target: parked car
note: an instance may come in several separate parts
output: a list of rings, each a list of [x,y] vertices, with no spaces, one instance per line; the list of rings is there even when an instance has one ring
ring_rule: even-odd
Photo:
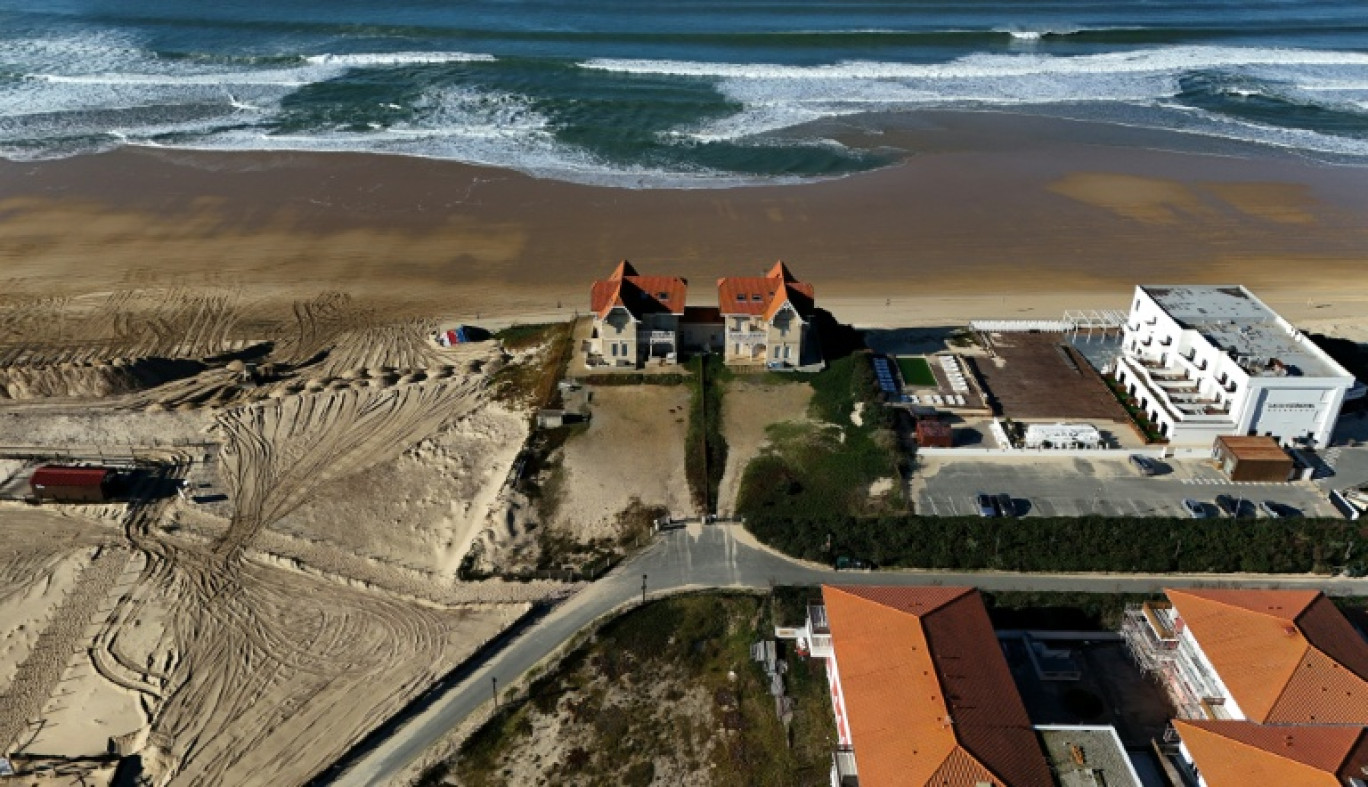
[[[1182,505],[1192,519],[1202,519],[1209,518],[1209,512],[1204,504],[1192,498],[1187,498],[1182,500]]]
[[[975,495],[975,503],[979,517],[992,518],[998,515],[995,499],[990,495],[980,492]]]
[[[1229,516],[1236,518],[1253,518],[1257,515],[1254,503],[1247,499],[1226,494],[1216,496],[1216,503],[1220,510]]]
[[[1144,476],[1153,476],[1159,473],[1160,467],[1158,462],[1148,457],[1138,454],[1131,454],[1129,458],[1130,464],[1140,472]]]
[[[1017,509],[1016,504],[1009,494],[1001,493],[995,496],[996,507],[999,516],[1006,517],[1015,517],[1017,513]]]
[[[1268,500],[1258,503],[1258,509],[1265,515],[1270,518],[1289,518],[1301,516],[1301,512],[1297,509],[1289,505],[1274,501]]]

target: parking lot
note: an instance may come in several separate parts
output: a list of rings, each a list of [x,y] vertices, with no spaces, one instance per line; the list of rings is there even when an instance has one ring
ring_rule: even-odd
[[[1219,493],[1254,501],[1273,500],[1296,509],[1308,516],[1340,517],[1321,488],[1310,482],[1278,483],[1231,483],[1205,459],[1166,460],[1167,471],[1153,477],[1144,477],[1128,464],[1125,451],[1099,453],[1098,458],[1058,457],[1037,453],[1020,456],[958,458],[943,455],[919,457],[912,489],[918,513],[936,516],[978,515],[975,493],[1010,494],[1019,516],[1125,516],[1186,517],[1181,500],[1190,497],[1206,504],[1207,511],[1215,513],[1214,499]]]

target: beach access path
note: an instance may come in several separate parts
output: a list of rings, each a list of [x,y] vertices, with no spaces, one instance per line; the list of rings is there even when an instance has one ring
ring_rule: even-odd
[[[1368,594],[1368,579],[1299,575],[1223,575],[1059,574],[893,570],[838,572],[819,565],[790,559],[756,542],[738,523],[695,524],[661,533],[652,544],[605,576],[479,657],[481,662],[464,666],[463,677],[429,703],[426,709],[351,752],[340,775],[319,778],[316,783],[353,787],[388,784],[465,719],[492,701],[493,679],[499,687],[515,686],[522,676],[595,621],[641,601],[644,587],[649,598],[683,591],[713,589],[764,589],[778,585],[815,585],[822,584],[974,586],[987,591],[1074,591],[1108,593],[1155,593],[1167,587],[1246,587],[1320,590],[1330,595]]]

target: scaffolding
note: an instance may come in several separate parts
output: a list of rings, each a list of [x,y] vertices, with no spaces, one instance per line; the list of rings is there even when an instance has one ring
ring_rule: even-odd
[[[1171,605],[1163,602],[1145,602],[1127,606],[1122,623],[1121,634],[1129,652],[1143,673],[1157,679],[1173,703],[1176,717],[1184,719],[1207,720],[1239,718],[1225,709],[1226,698],[1221,684],[1192,645],[1182,637],[1182,623]]]

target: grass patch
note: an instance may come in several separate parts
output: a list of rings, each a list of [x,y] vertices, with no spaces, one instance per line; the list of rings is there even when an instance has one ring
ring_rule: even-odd
[[[693,375],[691,379],[692,390],[685,450],[685,467],[686,477],[696,508],[710,514],[714,513],[727,455],[727,444],[721,432],[724,383],[731,376],[719,355],[697,356],[688,362]]]
[[[792,556],[829,562],[837,555],[853,556],[885,566],[970,570],[1000,570],[1058,572],[1329,573],[1339,571],[1358,576],[1368,573],[1368,550],[1363,549],[1368,526],[1339,519],[1303,519],[1269,520],[1080,517],[1076,518],[1029,518],[1009,521],[971,517],[922,517],[908,514],[876,516],[824,516],[762,509],[747,515],[746,526],[763,542]]]
[[[518,406],[527,406],[535,409],[553,407],[559,400],[557,384],[563,377],[570,358],[573,341],[572,322],[539,325],[513,326],[494,335],[502,340],[505,350],[518,352],[537,350],[526,357],[511,360],[491,376],[496,398]]]
[[[836,518],[871,512],[868,489],[877,478],[898,477],[904,468],[889,410],[879,403],[879,393],[868,351],[835,360],[823,371],[808,378],[814,390],[809,413],[818,425],[776,424],[767,429],[771,446],[748,465],[742,475],[736,511],[748,520],[755,517],[797,517]],[[896,495],[881,505],[899,509],[903,501]],[[850,418],[858,405],[861,415],[858,425]]]
[[[534,762],[536,772],[550,784],[598,785],[651,784],[659,768],[705,776],[708,784],[730,786],[816,787],[827,784],[835,735],[823,664],[786,653],[788,694],[795,699],[794,715],[787,728],[777,717],[767,675],[748,658],[751,643],[772,636],[771,604],[760,596],[711,593],[679,597],[650,603],[605,624],[591,641],[572,652],[559,667],[538,678],[526,693],[473,735],[455,756],[428,772],[467,787],[489,787],[512,784],[515,764]],[[536,763],[533,752],[551,734],[562,746],[559,756]]]
[[[514,351],[528,349],[545,342],[549,333],[566,324],[563,323],[536,323],[534,324],[518,324],[507,327],[492,334],[507,350]]]
[[[897,357],[896,361],[905,385],[923,387],[934,387],[938,385],[930,365],[925,358],[917,357]]]

